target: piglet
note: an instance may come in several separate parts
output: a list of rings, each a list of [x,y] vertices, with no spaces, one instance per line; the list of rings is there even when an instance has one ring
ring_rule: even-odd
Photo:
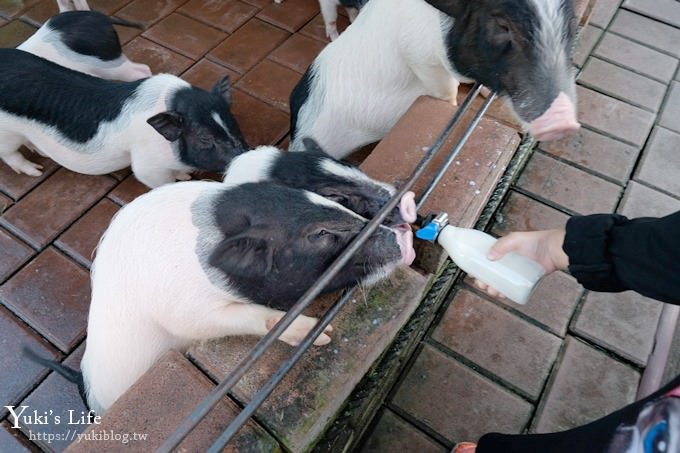
[[[302,137],[313,137],[332,156],[342,158],[361,146],[383,138],[419,95],[428,95],[455,103],[459,82],[479,81],[506,98],[525,127],[539,140],[552,140],[577,129],[574,73],[569,57],[575,36],[574,0],[521,0],[510,2],[499,0],[371,0],[363,9],[356,21],[335,41],[329,44],[315,59],[291,94],[291,150],[302,150]]]
[[[337,26],[337,19],[338,15],[337,8],[341,5],[346,9],[350,22],[354,22],[359,13],[360,10],[369,0],[319,0],[320,7],[325,27],[326,36],[332,41],[339,37]],[[282,3],[283,0],[275,0],[276,3]]]
[[[237,124],[230,112],[230,85],[226,77],[209,92],[194,87],[176,76],[161,74],[136,82],[115,82],[97,78],[68,69],[20,50],[0,48],[0,158],[17,172],[37,176],[41,174],[41,167],[25,158],[18,150],[21,145],[26,145],[51,158],[64,167],[76,172],[94,175],[109,173],[130,166],[138,180],[151,188],[175,181],[175,176],[197,169],[222,172],[232,158],[248,149]]]
[[[88,406],[99,414],[104,412],[168,349],[185,350],[192,341],[232,335],[264,335],[273,327],[367,223],[366,219],[338,204],[310,192],[270,183],[229,184],[211,181],[189,181],[164,186],[139,197],[119,211],[101,240],[92,268],[92,298],[88,322],[87,344],[81,364],[82,375]],[[411,232],[380,226],[370,239],[330,283],[327,292],[386,276],[397,266],[410,264],[414,257]],[[298,344],[316,324],[317,319],[302,315],[279,338],[290,345]],[[329,326],[315,341],[316,346],[331,342]],[[56,370],[78,383],[78,378],[55,366]]]
[[[62,66],[94,76],[113,80],[132,81],[152,76],[148,65],[131,62],[123,53],[114,25],[120,25],[139,28],[139,25],[125,20],[110,17],[94,11],[72,11],[59,14],[51,18],[33,35],[17,48],[54,62]]]
[[[305,138],[303,142],[306,152],[302,153],[286,152],[271,146],[262,146],[234,158],[225,171],[224,182],[230,184],[269,181],[291,187],[310,191],[336,202],[367,219],[372,219],[396,192],[396,188],[391,185],[371,178],[358,168],[346,162],[335,159],[325,153],[313,139]],[[409,224],[415,222],[416,218],[415,194],[408,191],[402,198],[399,205],[389,214],[384,223],[388,226],[409,229]]]

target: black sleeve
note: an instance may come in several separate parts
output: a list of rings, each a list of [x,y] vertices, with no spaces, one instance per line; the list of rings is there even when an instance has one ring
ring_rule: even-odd
[[[661,218],[641,218],[630,220],[623,216],[615,214],[603,214],[571,217],[567,223],[565,239],[563,249],[569,257],[569,272],[587,289],[603,292],[615,292],[633,290],[645,296],[662,301],[680,305],[680,212]]]

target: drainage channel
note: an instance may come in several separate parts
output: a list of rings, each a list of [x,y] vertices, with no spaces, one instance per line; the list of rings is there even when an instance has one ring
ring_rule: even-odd
[[[397,206],[404,194],[412,188],[442,148],[446,139],[458,125],[482,89],[481,84],[476,84],[444,128],[434,143],[427,151],[408,179],[397,192],[346,248],[341,254],[285,315],[253,348],[211,392],[182,423],[171,436],[167,438],[159,448],[159,452],[171,452],[229,392],[278,338],[292,323],[315,299],[380,225],[393,209]],[[344,292],[299,345],[295,347],[291,355],[252,398],[250,402],[227,427],[210,448],[208,452],[219,452],[248,420],[313,343],[316,338],[331,322],[337,314],[353,296],[355,289],[353,288]],[[419,209],[431,194],[449,167],[454,161],[495,98],[495,93],[491,93],[467,125],[460,140],[451,149],[447,158],[430,181],[416,203]]]

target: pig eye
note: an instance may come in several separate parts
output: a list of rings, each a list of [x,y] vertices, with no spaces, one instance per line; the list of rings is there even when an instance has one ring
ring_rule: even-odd
[[[311,242],[328,241],[334,241],[336,238],[335,234],[325,229],[320,229],[314,233],[308,236],[308,237]]]
[[[490,32],[490,37],[489,37],[491,44],[492,44],[498,47],[506,47],[510,45],[512,41],[512,31],[509,24],[506,19],[499,17],[493,17],[491,21]]]

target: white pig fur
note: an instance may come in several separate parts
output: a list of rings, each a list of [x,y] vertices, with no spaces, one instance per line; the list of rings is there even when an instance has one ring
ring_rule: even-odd
[[[451,25],[442,20],[442,14],[423,0],[370,0],[352,25],[339,38],[328,45],[319,55],[310,68],[313,78],[308,98],[300,110],[294,139],[290,146],[291,150],[303,150],[301,139],[312,136],[332,157],[341,158],[363,145],[374,142],[384,137],[419,95],[428,95],[451,102],[455,105],[459,81],[466,81],[455,73],[448,60],[441,27]],[[356,64],[357,52],[361,52],[365,64]],[[366,31],[375,31],[378,26],[381,34],[366,35]],[[360,80],[364,83],[346,84],[347,80]]]

